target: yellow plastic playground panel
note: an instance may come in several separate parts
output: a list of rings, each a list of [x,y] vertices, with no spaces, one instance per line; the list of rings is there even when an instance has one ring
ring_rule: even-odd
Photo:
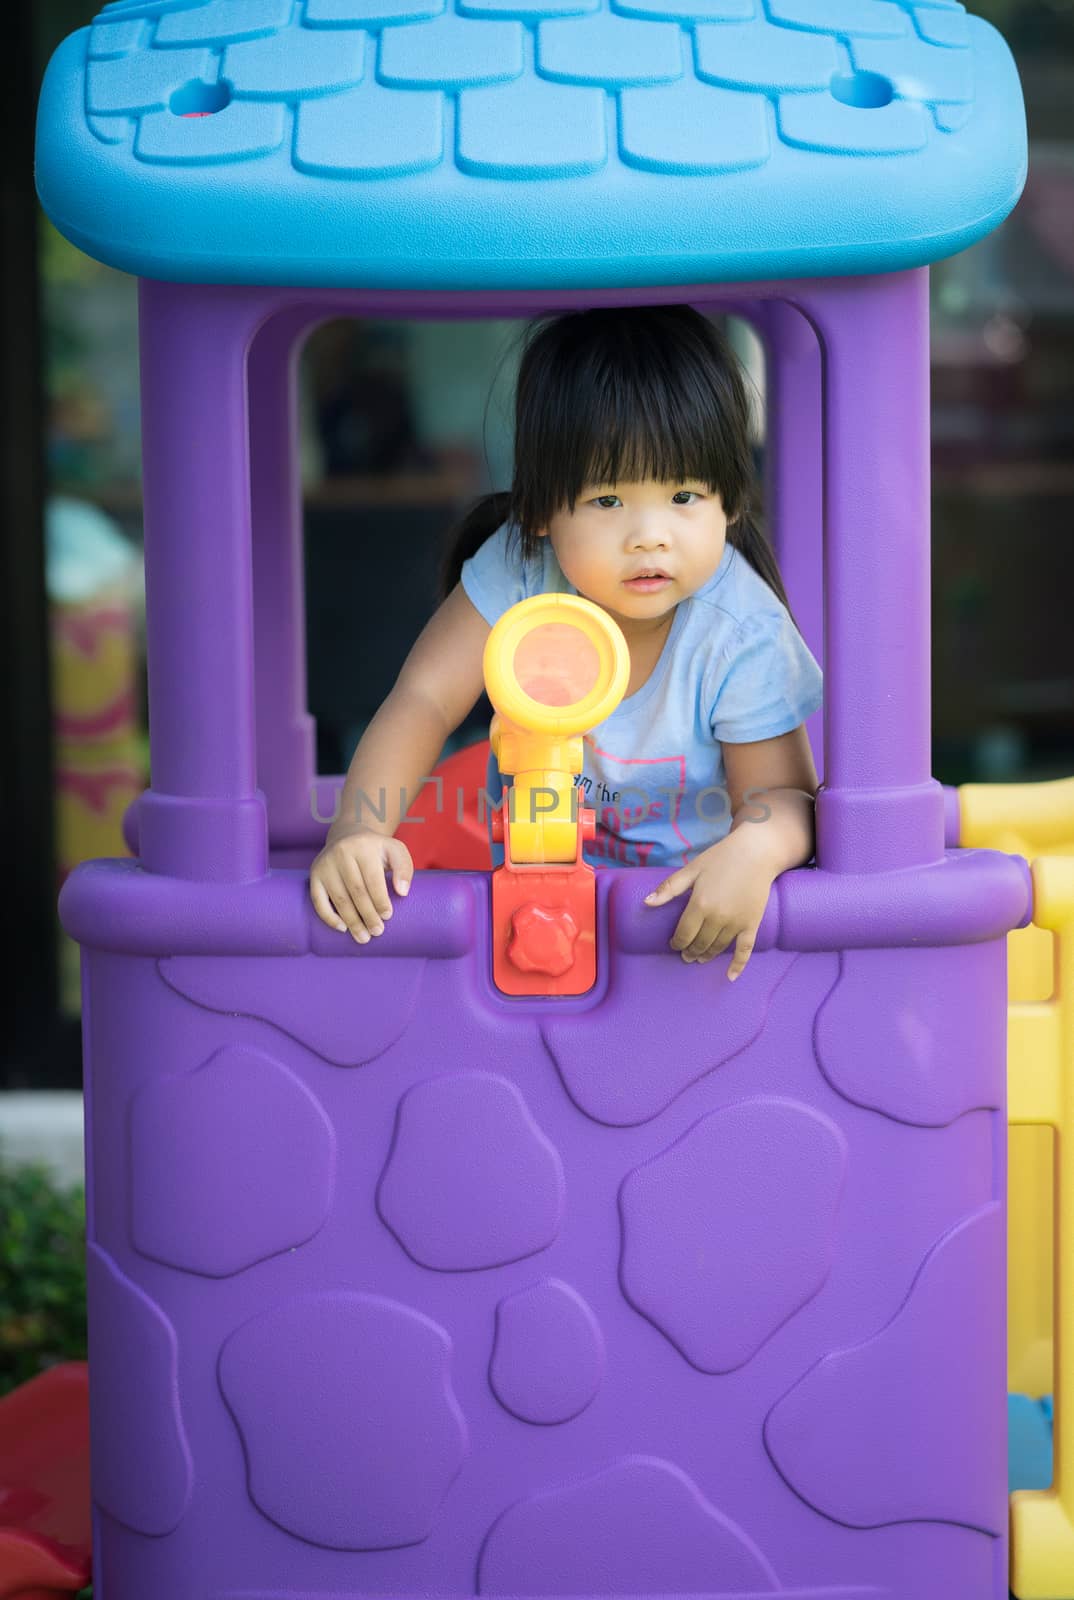
[[[1035,923],[1008,935],[1009,1071],[1012,1113],[1009,1141],[1008,1389],[1036,1397],[1053,1393],[1053,1202],[1055,1129],[1050,1125],[1018,1122],[1012,1109],[1022,1101],[1020,1086],[1032,1077],[1041,1046],[1041,1030],[1055,1029],[1055,1021],[1045,1021],[1057,1003],[1056,938],[1050,929]],[[964,847],[1000,849],[1032,861],[1036,856],[1074,858],[1074,782],[1074,778],[1036,784],[966,785],[959,790],[960,842]]]
[[[1019,1600],[1066,1600],[1074,1591],[1074,1416],[1067,1391],[1071,1361],[1069,1329],[1074,1325],[1074,1272],[1065,1267],[1065,1246],[1074,1236],[1074,931],[1074,778],[1034,785],[968,786],[960,790],[961,842],[966,847],[999,848],[1031,859],[1034,885],[1034,924],[1009,935],[1009,1174],[1008,1385],[1011,1392],[1054,1396],[1053,1481],[1049,1490],[1016,1491],[1011,1500],[1010,1582]]]

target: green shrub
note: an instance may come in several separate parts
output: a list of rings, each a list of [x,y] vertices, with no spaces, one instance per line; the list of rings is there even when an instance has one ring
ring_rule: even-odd
[[[11,1171],[0,1168],[0,1395],[60,1361],[86,1358],[85,1224],[84,1194],[81,1186],[63,1190],[45,1168],[23,1168]]]

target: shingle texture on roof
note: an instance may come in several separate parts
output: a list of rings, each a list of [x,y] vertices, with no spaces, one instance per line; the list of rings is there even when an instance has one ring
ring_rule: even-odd
[[[116,0],[59,49],[46,76],[39,117],[38,182],[43,202],[60,229],[89,252],[133,272],[176,279],[443,288],[693,282],[896,269],[952,253],[996,225],[1015,202],[1025,173],[1025,127],[1018,78],[1003,40],[955,0]]]

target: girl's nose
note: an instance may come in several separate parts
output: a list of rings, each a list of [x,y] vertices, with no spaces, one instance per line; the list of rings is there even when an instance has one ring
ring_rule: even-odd
[[[669,538],[661,516],[650,518],[639,518],[629,530],[628,542],[630,550],[644,550],[660,548],[667,548]]]

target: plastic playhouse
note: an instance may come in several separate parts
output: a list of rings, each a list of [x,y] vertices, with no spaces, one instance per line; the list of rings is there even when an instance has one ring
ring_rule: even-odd
[[[1002,1600],[1008,1589],[1005,1327],[1007,935],[1033,919],[1063,934],[1074,914],[1069,865],[957,844],[957,801],[930,776],[928,268],[1000,223],[1024,181],[1025,123],[1014,63],[996,32],[949,0],[116,0],[54,55],[41,95],[37,176],[44,207],[69,240],[140,279],[151,781],[131,823],[138,859],[84,864],[65,883],[61,914],[84,951],[95,1600],[357,1600],[361,1597],[704,1595],[710,1600]],[[317,775],[305,702],[300,494],[294,447],[294,352],[308,329],[329,316],[522,317],[539,308],[681,300],[751,320],[767,345],[772,523],[793,605],[826,675],[816,862],[777,881],[748,970],[728,986],[725,962],[686,966],[667,947],[678,909],[643,910],[656,870],[597,870],[587,911],[594,980],[576,993],[501,985],[509,918],[497,922],[483,827],[432,846],[385,936],[361,947],[317,921],[304,878],[340,781]],[[1074,1542],[1057,1371],[1055,1487],[1014,1502],[1011,1571],[1022,1599],[1074,1593]],[[1057,1054],[1048,1081],[1032,1114],[1058,1117],[1067,1095]],[[1071,1028],[1053,997],[1049,1041]]]

